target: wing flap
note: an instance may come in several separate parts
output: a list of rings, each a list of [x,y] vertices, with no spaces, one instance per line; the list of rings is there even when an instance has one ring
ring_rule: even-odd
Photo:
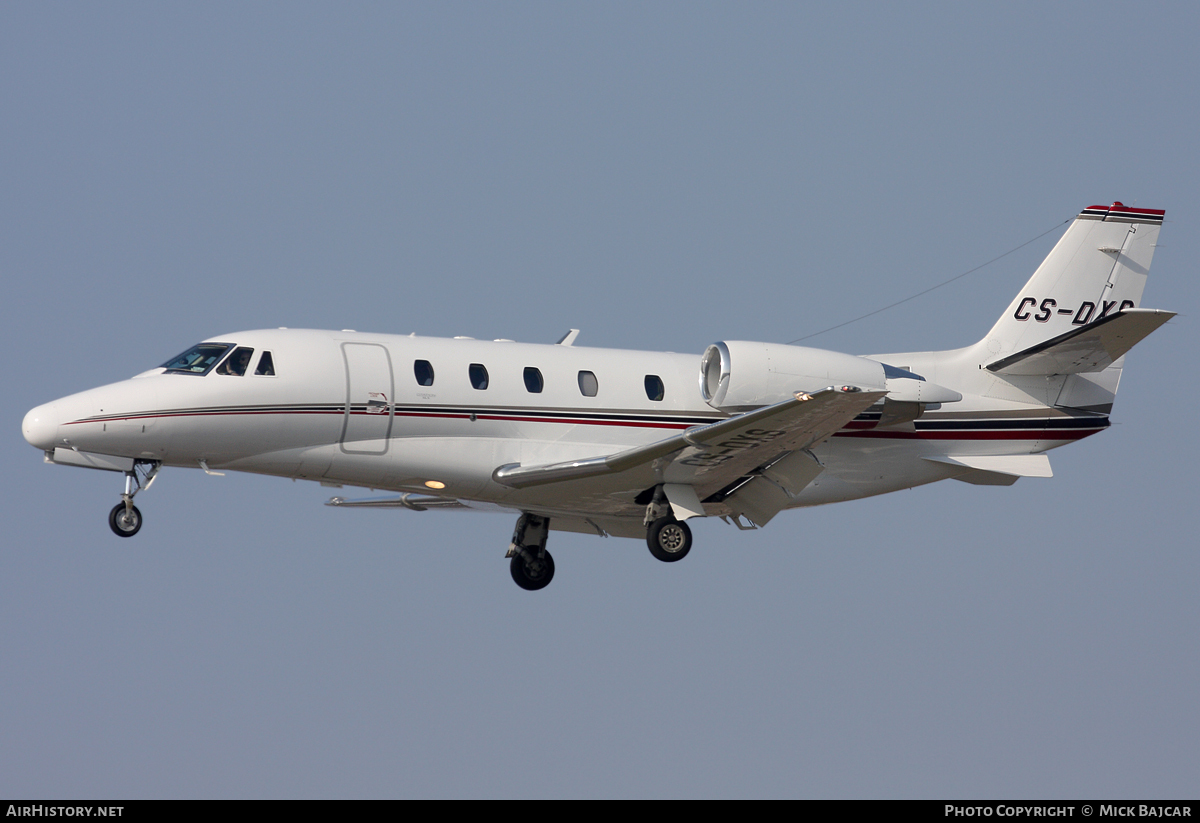
[[[1130,308],[1003,358],[987,366],[991,372],[1008,375],[1037,375],[1070,374],[1102,371],[1122,356],[1135,345],[1173,317],[1176,313],[1160,310]]]
[[[722,502],[736,513],[743,515],[757,526],[763,527],[778,513],[789,506],[798,494],[813,481],[824,469],[811,452],[806,449],[791,452],[770,465],[759,469],[747,482],[725,497]]]
[[[790,503],[792,498],[786,491],[763,476],[755,476],[732,496],[724,500],[725,504],[737,513],[746,517],[756,526],[763,527]]]

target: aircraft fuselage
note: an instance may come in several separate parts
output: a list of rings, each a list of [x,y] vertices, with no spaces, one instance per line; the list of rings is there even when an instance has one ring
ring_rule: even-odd
[[[283,329],[240,332],[206,341],[271,354],[274,374],[188,374],[155,369],[128,380],[73,395],[30,411],[24,429],[34,445],[51,452],[56,448],[160,462],[165,466],[241,471],[498,504],[513,509],[633,518],[640,528],[639,486],[614,496],[609,485],[589,495],[586,480],[557,491],[511,489],[492,480],[498,465],[552,463],[586,458],[652,442],[730,416],[705,404],[698,389],[697,355],[489,341]],[[952,454],[959,443],[972,454],[1041,452],[1107,426],[1105,416],[1090,416],[1085,425],[1047,436],[1045,420],[1065,416],[1029,400],[999,402],[967,397],[950,411],[928,411],[909,424],[880,430],[878,413],[866,412],[814,451],[827,470],[788,507],[823,504],[888,492],[955,476],[955,467],[922,460],[928,454]],[[486,387],[474,388],[472,367],[486,369]],[[647,382],[661,381],[661,397],[647,392]],[[796,387],[812,392],[825,387],[816,383]],[[427,363],[433,374],[417,373]]]

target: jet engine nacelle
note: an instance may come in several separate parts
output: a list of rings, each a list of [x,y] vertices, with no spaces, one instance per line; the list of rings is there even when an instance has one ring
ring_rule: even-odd
[[[811,348],[758,342],[724,341],[710,345],[702,357],[700,373],[700,393],[709,405],[724,411],[741,411],[783,401],[798,391],[816,391],[827,387],[848,385],[863,389],[883,389],[886,385],[884,366],[879,362],[843,353]]]

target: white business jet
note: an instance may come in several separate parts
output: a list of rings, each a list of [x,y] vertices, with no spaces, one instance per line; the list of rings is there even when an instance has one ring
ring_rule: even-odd
[[[728,341],[712,344],[702,356],[576,347],[574,329],[555,345],[290,329],[249,331],[212,338],[142,375],[34,407],[23,420],[23,436],[52,463],[124,473],[124,492],[108,518],[113,532],[125,538],[138,533],[143,517],[132,501],[166,466],[249,472],[389,491],[388,498],[330,499],[332,506],[497,510],[518,515],[508,555],[513,578],[522,589],[539,590],[553,578],[555,563],[545,547],[550,529],[646,539],[654,558],[679,561],[691,550],[690,518],[719,517],[743,530],[766,526],[782,510],[860,498],[951,478],[979,485],[1010,485],[1023,476],[1050,477],[1047,451],[1106,429],[1126,352],[1175,313],[1138,308],[1164,212],[1115,204],[1083,210],[991,330],[975,345],[951,351],[859,356],[775,343]]]

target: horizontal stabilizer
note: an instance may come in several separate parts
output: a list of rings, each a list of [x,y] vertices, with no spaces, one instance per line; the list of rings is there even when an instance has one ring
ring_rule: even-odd
[[[1102,371],[1122,356],[1135,345],[1173,317],[1176,313],[1160,310],[1131,308],[1060,335],[1049,340],[1003,358],[987,366],[988,371],[1008,375],[1046,375],[1071,374]]]
[[[933,462],[963,467],[972,470],[953,478],[976,485],[1010,485],[1021,477],[1052,477],[1052,471],[1048,456],[1044,454],[1024,454],[1026,455],[931,456],[923,458]]]

